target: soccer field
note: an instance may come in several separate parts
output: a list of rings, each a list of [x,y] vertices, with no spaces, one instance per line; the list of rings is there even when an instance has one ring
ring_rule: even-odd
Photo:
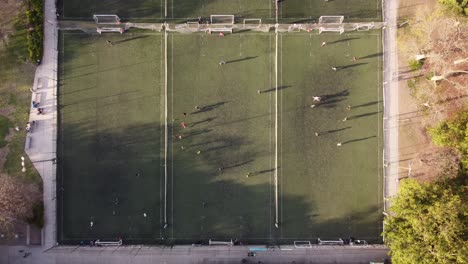
[[[280,34],[279,66],[280,72],[279,81],[281,89],[279,93],[279,105],[281,116],[279,123],[281,134],[278,142],[280,149],[279,175],[281,184],[281,213],[282,225],[281,234],[282,238],[305,238],[309,235],[322,238],[354,236],[371,241],[379,241],[382,217],[382,167],[382,118],[381,55],[380,34],[376,33],[356,34],[345,35]],[[301,202],[297,203],[282,199],[291,195],[301,197]],[[321,98],[319,102],[313,100],[314,95]],[[321,42],[326,42],[327,46],[321,47]],[[353,61],[353,56],[359,60]]]
[[[353,237],[379,243],[382,223],[382,159],[381,34],[377,31],[342,34],[286,33],[265,33],[243,32],[221,36],[202,33],[188,34],[171,33],[90,35],[75,33],[60,34],[58,193],[59,241],[72,243],[84,239],[114,239],[121,237],[128,243],[206,243],[208,239],[235,240],[251,243],[290,243],[295,240],[335,239]]]
[[[58,239],[63,242],[70,241],[96,239],[115,240],[118,236],[137,241],[143,240],[150,241],[160,238],[161,216],[161,196],[162,178],[161,155],[163,138],[162,95],[164,85],[163,72],[163,34],[133,34],[105,36],[65,33],[60,35],[59,78],[59,118],[57,187],[58,201]],[[113,41],[114,45],[106,44],[107,40]]]
[[[180,21],[195,20],[199,17],[208,18],[212,15],[235,15],[237,21],[242,22],[244,18],[260,18],[265,23],[276,23],[276,13],[278,13],[278,19],[286,23],[312,22],[325,15],[343,15],[346,21],[381,21],[381,0],[342,0],[338,1],[310,0],[282,0],[277,3],[273,0],[157,0],[140,0],[136,1],[116,0],[104,0],[100,1],[86,0],[58,0],[58,6],[61,11],[61,19],[92,19],[93,14],[116,14],[125,20],[163,21],[163,20]]]

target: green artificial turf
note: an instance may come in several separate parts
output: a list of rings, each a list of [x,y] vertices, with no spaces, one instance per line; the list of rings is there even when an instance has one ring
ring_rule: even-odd
[[[168,18],[176,19],[179,18],[196,18],[200,16],[208,18],[211,15],[235,15],[236,19],[249,18],[259,18],[272,20],[275,19],[275,5],[274,1],[268,0],[257,0],[253,1],[249,0],[238,0],[234,1],[230,0],[167,0]]]
[[[381,21],[381,1],[377,0],[331,0],[327,1],[323,0],[282,0],[278,5],[279,20],[284,22],[282,23],[316,20],[321,16],[344,16],[346,21]]]
[[[271,90],[274,86],[274,34],[235,34],[224,37],[202,34],[186,35],[170,34],[168,40],[168,104],[170,124],[169,137],[169,173],[171,189],[171,221],[173,225],[167,236],[176,240],[189,241],[200,239],[254,239],[265,240],[270,238],[273,226],[272,179],[274,172],[274,94]],[[182,128],[181,122],[186,122],[188,128]],[[225,65],[218,65],[222,61],[226,61]]]
[[[330,34],[315,35],[307,34],[280,34],[279,64],[280,74],[280,107],[282,112],[279,125],[281,133],[279,140],[280,152],[280,169],[281,197],[296,196],[299,201],[292,203],[281,198],[281,216],[282,222],[281,237],[285,239],[318,237],[322,238],[346,238],[350,236],[375,241],[380,241],[382,214],[382,185],[381,174],[382,132],[381,51],[381,34],[374,33],[340,35]],[[320,102],[313,101],[313,96],[322,97]],[[327,46],[321,47],[321,42],[327,42]],[[352,62],[354,56],[359,59]],[[331,67],[338,67],[337,72]]]
[[[58,154],[58,235],[59,241],[95,239],[116,239],[120,237],[131,240],[152,240],[160,238],[160,230],[163,222],[161,213],[162,163],[163,122],[162,115],[164,109],[162,95],[164,85],[163,46],[163,34],[90,35],[66,33],[60,35],[59,82],[59,131]],[[111,40],[114,45],[106,43]]]
[[[116,14],[123,19],[135,19],[158,20],[164,18],[164,0],[102,0],[98,1],[94,0],[60,0],[58,6],[61,11],[61,18],[68,19],[81,19],[92,20],[94,14]]]

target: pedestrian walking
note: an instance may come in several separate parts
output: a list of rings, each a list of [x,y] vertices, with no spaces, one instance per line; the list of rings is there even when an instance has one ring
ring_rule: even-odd
[[[348,105],[346,108],[346,110],[350,111],[352,109],[351,105]]]
[[[318,138],[319,134],[318,132],[317,132],[315,132],[315,136],[317,136]]]
[[[337,71],[337,67],[332,67],[332,70]]]
[[[107,40],[106,43],[112,46],[115,45],[109,40]]]
[[[347,117],[343,118],[342,122],[343,121],[344,122],[348,120],[348,118]]]
[[[201,154],[201,151],[199,149],[196,153],[197,155]]]
[[[187,113],[185,112],[183,112],[183,116],[186,117],[187,115]]]
[[[354,62],[355,62],[359,59],[357,57],[353,57],[352,60]]]
[[[225,36],[224,33],[220,32],[219,35],[220,37],[224,37]]]
[[[223,60],[222,59],[219,63],[220,66],[224,65],[227,63]]]
[[[187,128],[187,124],[184,122],[181,123],[182,128],[185,128],[183,129]]]
[[[321,97],[317,96],[313,96],[312,99],[313,97],[313,101],[317,101],[320,102],[321,101]]]
[[[343,143],[339,142],[337,144],[338,147],[342,146],[342,144]]]
[[[310,108],[315,108],[316,106],[317,105],[314,104],[310,105]]]
[[[261,90],[257,90],[257,93],[260,94],[263,92]]]
[[[327,42],[322,42],[321,47],[323,47],[327,45]]]

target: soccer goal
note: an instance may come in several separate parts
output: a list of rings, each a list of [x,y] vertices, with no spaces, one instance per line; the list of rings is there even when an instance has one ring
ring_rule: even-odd
[[[320,16],[319,19],[319,24],[342,24],[344,20],[344,16]]]
[[[245,19],[243,20],[244,28],[260,28],[262,24],[262,20],[260,19]]]
[[[125,30],[124,28],[120,28],[116,27],[115,28],[107,27],[99,27],[98,26],[97,31],[99,34],[106,33],[112,33],[117,32],[121,34],[122,34],[126,31]]]
[[[93,18],[97,24],[120,24],[120,19],[118,15],[114,14],[95,14],[94,13]]]
[[[337,240],[321,240],[320,238],[316,239],[318,240],[318,244],[321,245],[343,245],[344,243],[344,241],[340,238]]]
[[[122,246],[122,239],[118,240],[120,241],[104,241],[96,240],[94,244],[97,246]]]
[[[207,29],[207,31],[206,32],[210,34],[216,33],[231,34],[233,33],[233,29],[229,27],[220,27],[218,28],[211,28]]]
[[[222,245],[233,246],[234,244],[232,240],[232,239],[229,241],[217,241],[210,239],[209,238],[209,243],[210,247],[212,245]]]
[[[297,248],[312,248],[312,245],[310,241],[294,241],[294,247]]]
[[[372,23],[358,23],[354,24],[354,30],[361,31],[368,31],[373,28],[374,28],[374,22],[370,22]]]
[[[288,27],[288,32],[300,32],[301,28],[302,30],[302,25],[298,24],[293,24]]]
[[[234,24],[234,15],[210,15],[210,22],[211,24],[226,25],[230,25]]]
[[[342,34],[346,31],[345,30],[343,25],[339,25],[335,26],[328,25],[326,26],[319,27],[319,34],[323,33],[324,32],[340,32],[338,33]]]

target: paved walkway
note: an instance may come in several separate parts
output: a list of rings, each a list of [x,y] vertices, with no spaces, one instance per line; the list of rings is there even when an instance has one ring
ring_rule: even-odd
[[[384,81],[383,85],[384,89],[384,164],[384,182],[385,186],[384,191],[384,211],[387,211],[390,204],[386,198],[395,196],[398,190],[398,166],[399,148],[398,144],[399,122],[399,97],[398,74],[398,62],[396,37],[397,33],[397,22],[398,0],[384,0],[384,20],[386,23],[386,27],[383,32],[384,54]]]
[[[54,0],[45,0],[44,47],[44,54],[42,62],[36,71],[33,89],[32,101],[40,101],[38,108],[43,109],[43,114],[38,115],[37,108],[31,108],[30,117],[30,122],[36,121],[36,125],[32,128],[32,132],[29,133],[25,150],[37,170],[43,179],[43,194],[45,214],[45,224],[42,234],[42,244],[44,248],[50,248],[56,244],[56,191],[55,187],[56,179],[56,168],[54,160],[56,158],[57,112],[57,55],[57,32],[56,25],[55,4]]]

